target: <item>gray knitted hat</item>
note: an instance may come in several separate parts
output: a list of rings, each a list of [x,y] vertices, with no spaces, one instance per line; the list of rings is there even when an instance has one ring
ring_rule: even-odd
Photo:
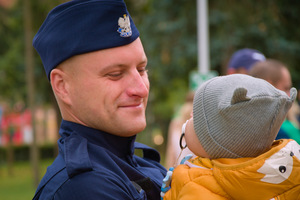
[[[194,128],[201,144],[211,159],[224,158],[255,157],[269,150],[285,118],[287,113],[296,97],[297,92],[295,88],[290,89],[291,96],[289,98],[284,92],[277,89],[264,80],[241,74],[234,74],[232,75],[215,77],[207,81],[200,86],[195,94],[193,106],[193,112]]]

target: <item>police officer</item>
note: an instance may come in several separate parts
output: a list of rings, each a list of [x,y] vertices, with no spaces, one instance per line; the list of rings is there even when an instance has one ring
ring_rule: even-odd
[[[58,141],[59,154],[53,163],[47,170],[37,189],[33,199],[73,199],[123,199],[160,199],[160,189],[166,170],[159,164],[160,160],[159,153],[153,149],[142,144],[135,142],[136,134],[142,131],[146,126],[145,113],[149,91],[149,82],[147,72],[147,59],[137,30],[122,0],[74,0],[58,6],[51,11],[33,39],[33,45],[41,57],[47,76],[50,82],[63,118],[59,133],[61,137]],[[143,149],[143,158],[134,155],[134,149]]]

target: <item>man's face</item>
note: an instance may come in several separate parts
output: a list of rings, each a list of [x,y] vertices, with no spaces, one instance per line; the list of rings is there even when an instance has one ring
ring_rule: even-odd
[[[146,68],[147,60],[142,44],[139,38],[130,44],[119,47],[97,51],[73,57],[68,61],[69,69],[65,69],[68,74],[68,87],[71,104],[68,111],[72,121],[116,135],[127,137],[134,135],[143,130],[146,126],[145,111],[147,103],[149,91],[149,82]]]

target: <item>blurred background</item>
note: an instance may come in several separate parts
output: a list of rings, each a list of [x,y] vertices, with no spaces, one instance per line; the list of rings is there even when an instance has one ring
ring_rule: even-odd
[[[21,199],[32,199],[36,187],[47,167],[53,160],[57,153],[56,142],[58,138],[58,129],[61,119],[58,109],[40,59],[38,55],[32,47],[32,39],[46,17],[48,12],[55,6],[66,1],[60,0],[0,0],[0,200]],[[137,136],[137,140],[155,148],[161,153],[163,165],[165,162],[166,146],[168,139],[168,130],[171,120],[177,117],[182,104],[189,98],[189,93],[194,89],[192,75],[198,71],[199,58],[197,40],[197,0],[125,0],[129,11],[139,30],[149,62],[148,67],[151,87],[147,112],[147,128]],[[240,48],[252,48],[263,52],[266,57],[277,59],[286,64],[291,73],[293,86],[299,89],[300,83],[300,30],[299,25],[300,1],[294,0],[283,1],[279,0],[264,1],[242,0],[207,0],[208,56],[208,68],[215,75],[225,75],[230,56]]]

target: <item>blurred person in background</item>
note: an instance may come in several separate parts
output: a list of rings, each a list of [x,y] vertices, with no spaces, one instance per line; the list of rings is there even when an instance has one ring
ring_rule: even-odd
[[[146,123],[145,113],[150,87],[147,71],[147,59],[137,30],[128,12],[124,0],[112,0],[108,1],[98,0],[73,0],[58,6],[51,11],[33,39],[33,45],[41,57],[47,76],[50,82],[58,104],[63,119],[59,131],[61,137],[58,141],[59,154],[47,171],[40,183],[33,199],[77,200],[82,199],[128,200],[137,199],[159,199],[162,180],[166,172],[165,168],[160,164],[160,156],[157,151],[143,144],[135,142],[136,134],[144,130]],[[143,157],[134,156],[135,149],[142,149]]]
[[[298,103],[299,111],[300,109],[300,93],[299,95],[300,91],[300,85],[298,82],[298,91],[297,95],[298,93],[296,101]],[[297,116],[297,120],[300,125],[300,110]]]
[[[292,82],[290,73],[288,69],[285,64],[277,60],[273,59],[267,59],[266,61],[255,64],[249,72],[249,76],[250,75],[254,77],[263,79],[267,81],[277,88],[283,91],[288,95],[290,95],[290,89],[292,86]],[[300,145],[300,134],[299,123],[297,119],[297,115],[299,114],[299,106],[295,100],[292,106],[287,115],[286,119],[283,123],[276,138],[276,139],[289,138],[296,140]]]
[[[244,48],[235,52],[230,59],[227,69],[227,74],[237,74],[235,73],[244,74],[248,74],[249,71],[254,64],[261,61],[265,61],[266,59],[264,55],[260,51],[253,49],[248,48]]]

